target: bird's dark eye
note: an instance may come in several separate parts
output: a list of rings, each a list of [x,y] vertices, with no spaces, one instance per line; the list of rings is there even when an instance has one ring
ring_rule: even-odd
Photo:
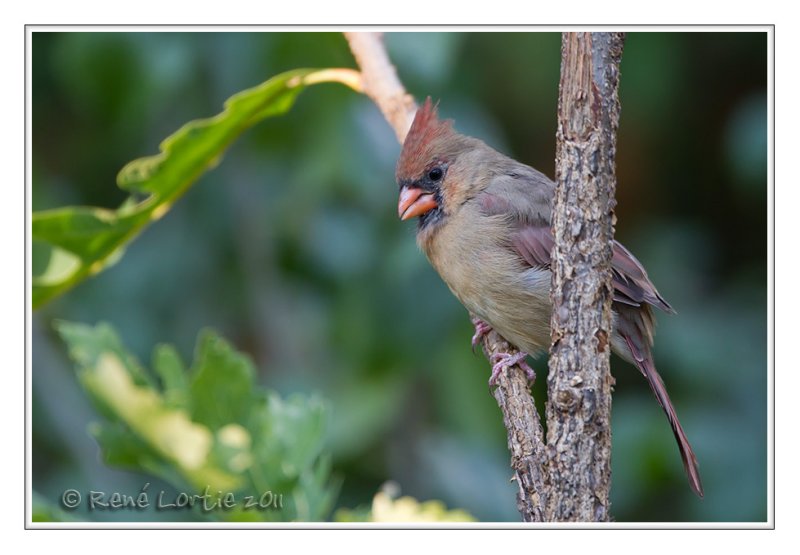
[[[439,181],[443,176],[443,170],[439,167],[435,167],[428,172],[428,178],[432,181]]]

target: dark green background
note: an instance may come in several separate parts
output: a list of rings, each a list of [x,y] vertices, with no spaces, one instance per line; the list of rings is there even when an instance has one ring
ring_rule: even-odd
[[[54,504],[66,488],[138,492],[146,478],[102,467],[85,427],[95,416],[50,325],[54,317],[88,323],[109,320],[144,362],[157,342],[174,342],[188,360],[199,329],[211,325],[256,360],[262,383],[281,392],[320,391],[331,400],[334,416],[329,447],[343,483],[339,506],[367,504],[384,481],[396,480],[403,493],[466,509],[482,520],[518,520],[501,416],[487,388],[488,364],[469,350],[470,320],[415,246],[413,223],[397,221],[393,169],[400,145],[370,100],[338,85],[319,85],[304,93],[291,113],[259,125],[232,147],[219,167],[199,181],[165,218],[146,230],[117,265],[36,312],[33,322],[33,488]],[[638,370],[614,358],[612,513],[618,521],[764,521],[767,513],[767,34],[754,33],[630,33],[623,54],[621,85],[622,112],[618,146],[617,237],[638,256],[678,316],[659,315],[655,357],[698,458],[707,494],[702,502],[691,493],[667,422]],[[290,68],[354,65],[343,36],[337,33],[34,33],[32,42],[33,210],[81,203],[115,208],[125,196],[115,185],[115,174],[129,159],[155,153],[160,141],[186,121],[218,113],[226,97]],[[553,175],[560,38],[558,33],[391,33],[385,38],[401,79],[418,100],[430,94],[460,129],[549,174]],[[122,512],[78,516],[95,519],[151,519],[160,515]],[[540,360],[535,395],[543,402],[546,362]]]

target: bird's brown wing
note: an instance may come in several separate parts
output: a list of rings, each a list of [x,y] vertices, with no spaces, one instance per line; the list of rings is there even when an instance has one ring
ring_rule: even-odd
[[[673,314],[674,310],[658,292],[648,277],[646,272],[639,261],[620,242],[614,241],[613,246],[612,269],[612,282],[614,289],[614,301],[639,308],[644,302],[654,306]],[[551,252],[555,242],[549,227],[538,225],[522,225],[511,232],[511,245],[517,253],[525,262],[533,267],[542,267],[549,268]]]
[[[522,164],[514,172],[496,177],[487,189],[478,195],[477,200],[484,215],[502,215],[509,219],[511,246],[524,261],[533,267],[550,268],[550,256],[554,243],[550,227],[550,203],[554,185],[546,176]],[[613,241],[612,282],[614,289],[614,301],[636,307],[646,303],[673,314],[673,309],[657,291],[640,262],[619,242]]]

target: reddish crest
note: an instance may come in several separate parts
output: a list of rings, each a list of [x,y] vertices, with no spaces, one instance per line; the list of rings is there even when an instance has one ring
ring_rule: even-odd
[[[417,112],[404,142],[396,170],[396,179],[415,179],[425,170],[427,166],[437,155],[436,148],[440,140],[455,134],[452,127],[452,120],[446,120],[442,121],[438,119],[437,108],[428,97],[423,105]]]

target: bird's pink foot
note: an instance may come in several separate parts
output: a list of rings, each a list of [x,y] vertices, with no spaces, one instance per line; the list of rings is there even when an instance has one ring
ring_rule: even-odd
[[[492,327],[481,319],[476,317],[472,318],[472,322],[475,327],[475,332],[471,340],[472,349],[474,353],[474,350],[477,345],[486,334],[492,331]]]
[[[527,352],[519,352],[513,355],[505,352],[492,354],[490,361],[493,365],[489,385],[494,386],[499,375],[503,370],[515,365],[524,371],[529,381],[533,383],[536,377],[535,371],[526,363]]]

